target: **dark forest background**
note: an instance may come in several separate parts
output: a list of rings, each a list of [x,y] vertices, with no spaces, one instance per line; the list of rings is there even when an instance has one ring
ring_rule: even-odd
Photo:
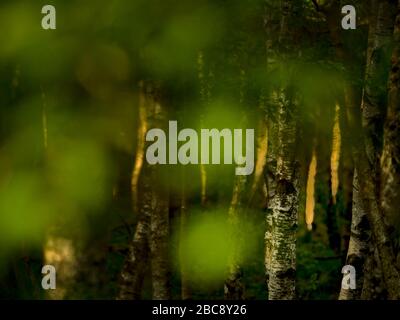
[[[339,1],[277,0],[178,0],[42,1],[0,1],[0,209],[0,298],[7,299],[322,299],[398,299],[400,295],[399,216],[400,192],[399,39],[398,2],[390,0]],[[235,165],[179,165],[151,166],[146,163],[144,133],[151,127],[167,128],[167,120],[177,120],[179,128],[254,128],[256,133],[255,170],[251,176],[234,176]],[[41,268],[48,263],[57,268],[57,290],[44,291],[41,287]],[[41,29],[41,7],[51,3],[57,10],[57,30]],[[352,264],[357,270],[357,290],[341,290],[342,266]],[[353,5],[357,13],[357,29],[342,30],[342,6]]]

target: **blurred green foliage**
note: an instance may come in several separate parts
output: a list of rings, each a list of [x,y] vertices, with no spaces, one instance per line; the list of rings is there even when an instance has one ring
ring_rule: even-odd
[[[0,297],[43,298],[43,294],[35,290],[40,279],[43,241],[49,231],[75,238],[81,252],[79,281],[72,298],[114,298],[117,291],[119,274],[136,221],[131,208],[130,179],[137,142],[138,81],[155,80],[162,82],[163,98],[170,120],[177,120],[181,128],[257,128],[260,118],[267,114],[270,119],[275,120],[275,106],[268,98],[275,88],[283,84],[294,85],[300,94],[300,122],[302,135],[297,156],[306,168],[312,141],[317,138],[330,139],[335,102],[345,79],[360,85],[366,32],[363,28],[345,37],[345,44],[354,46],[355,66],[353,74],[343,74],[343,66],[334,59],[334,50],[310,1],[296,1],[296,17],[290,24],[302,27],[295,44],[296,55],[283,59],[275,52],[266,57],[266,40],[276,41],[279,35],[280,3],[274,0],[87,0],[51,0],[57,11],[57,29],[49,32],[41,29],[41,7],[48,2],[25,0],[2,0],[0,4],[0,179],[0,267],[6,280],[0,282]],[[207,166],[207,205],[198,212],[194,211],[184,243],[185,258],[191,262],[194,282],[201,283],[194,297],[221,297],[227,261],[237,239],[230,240],[227,214],[232,195],[234,166]],[[323,187],[317,189],[316,222],[318,226],[314,240],[302,224],[299,234],[298,283],[300,298],[336,298],[339,260],[315,260],[315,256],[332,257],[326,227],[328,177],[323,173],[318,180]],[[260,199],[260,204],[251,209],[242,221],[244,278],[249,299],[262,299],[266,297],[263,260],[264,204]],[[172,219],[176,221],[176,199],[182,188],[177,178],[182,167],[176,166],[160,177],[160,183],[170,183]],[[198,166],[187,166],[187,198],[197,207],[200,202],[200,171]],[[175,268],[172,278],[175,297],[179,299],[179,272]],[[266,12],[271,19],[271,33],[267,34],[264,18]],[[322,157],[317,167],[324,171],[329,162]],[[345,211],[345,200],[339,195],[338,211]],[[144,297],[150,297],[150,285],[146,276]],[[323,142],[320,153],[329,153],[330,143]],[[173,247],[173,255],[180,250]]]
[[[216,282],[221,282],[227,277],[227,267],[235,254],[242,263],[254,258],[252,249],[257,241],[253,232],[254,226],[245,221],[243,216],[236,228],[228,223],[228,217],[226,211],[213,211],[203,212],[189,211],[190,220],[180,239],[181,246],[177,252],[180,259],[180,265],[184,264],[188,270],[188,274],[194,284],[209,285]],[[240,230],[236,230],[240,227]]]

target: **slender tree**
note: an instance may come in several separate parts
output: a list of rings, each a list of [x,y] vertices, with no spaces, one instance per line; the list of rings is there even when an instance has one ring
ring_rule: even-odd
[[[389,50],[393,32],[395,5],[394,1],[385,0],[380,2],[372,1],[372,12],[370,20],[369,37],[367,53],[366,72],[362,103],[361,107],[362,113],[362,123],[365,141],[365,150],[372,176],[372,182],[375,186],[371,191],[375,193],[376,199],[379,199],[379,186],[380,158],[382,147],[382,132],[386,101],[386,83],[389,58]],[[342,289],[341,298],[355,299],[360,298],[362,290],[364,270],[365,269],[364,262],[368,254],[374,259],[375,244],[369,242],[370,238],[369,225],[366,219],[367,215],[366,209],[362,203],[363,199],[360,195],[360,189],[358,173],[356,171],[354,177],[352,224],[350,244],[346,263],[352,265],[356,268],[358,285],[356,290],[352,291],[351,293],[346,290]],[[373,272],[373,270],[366,270],[367,274]]]
[[[381,201],[384,216],[391,225],[395,226],[394,233],[397,237],[399,225],[398,210],[400,203],[400,144],[399,140],[400,128],[400,1],[395,12],[397,16],[395,21],[394,36],[394,46],[391,63],[392,64],[390,74],[389,83],[388,104],[387,115],[384,132],[384,142],[382,158],[382,175],[381,184],[382,188]],[[398,298],[400,287],[398,273],[390,280],[394,281],[393,285],[392,291],[397,290]],[[391,267],[399,268],[398,263]]]
[[[299,189],[298,168],[299,164],[296,158],[296,145],[298,130],[297,114],[298,110],[298,100],[295,87],[286,84],[282,87],[277,89],[274,96],[277,107],[277,126],[276,169],[275,174],[276,190],[271,202],[272,220],[272,244],[269,271],[269,280],[268,285],[269,299],[295,299],[296,252],[296,235],[298,220],[298,203]],[[293,1],[285,0],[282,4],[282,11],[279,42],[281,52],[284,56],[288,54],[293,33],[289,26],[289,22],[293,15]]]
[[[366,212],[362,206],[362,200],[360,194],[359,178],[358,177],[357,171],[355,171],[353,182],[353,199],[352,210],[351,233],[346,260],[346,265],[352,265],[356,270],[356,289],[346,289],[342,287],[339,297],[340,300],[352,300],[360,298],[364,282],[364,263],[369,250],[370,229],[369,229],[367,216]]]
[[[188,208],[186,190],[186,180],[185,167],[182,167],[181,171],[182,181],[180,205],[180,260],[181,282],[181,296],[183,300],[191,299],[192,293],[189,274],[188,267],[189,262],[185,260],[184,253],[184,243],[183,243],[187,231],[189,214],[188,213]]]
[[[232,240],[235,245],[232,255],[230,256],[228,276],[224,285],[224,289],[225,299],[230,300],[240,300],[244,298],[244,287],[242,279],[243,272],[241,264],[240,253],[240,249],[236,246],[241,242],[236,240],[240,238],[239,220],[245,209],[245,200],[247,176],[236,176],[235,179],[233,194],[228,214]]]
[[[120,288],[118,299],[140,299],[144,276],[148,262],[148,253],[149,249],[148,238],[150,226],[152,206],[152,182],[150,178],[150,168],[147,164],[143,162],[145,143],[145,131],[142,129],[147,127],[147,112],[153,108],[152,106],[155,102],[153,97],[146,90],[144,82],[141,82],[139,89],[139,118],[140,120],[138,134],[138,141],[143,141],[143,146],[138,143],[137,154],[132,175],[131,186],[133,207],[138,206],[137,198],[139,177],[141,180],[142,197],[138,213],[138,220],[135,233],[129,247],[129,251],[123,269],[121,273]],[[138,150],[141,146],[144,150]]]
[[[169,211],[168,190],[165,189],[165,184],[160,181],[160,167],[145,162],[143,165],[140,184],[142,195],[142,200],[140,204],[139,218],[133,240],[130,246],[128,256],[121,274],[121,278],[119,299],[136,299],[140,298],[144,275],[150,261],[151,268],[153,295],[154,299],[170,299],[168,243],[169,245]],[[149,128],[162,128],[165,124],[165,111],[161,104],[161,100],[160,85],[152,81],[143,81],[140,83],[141,101],[145,106],[146,114],[146,122]]]
[[[387,115],[384,132],[384,141],[382,158],[381,162],[382,174],[381,184],[382,188],[381,201],[382,199],[382,206],[385,216],[392,225],[397,226],[399,221],[397,212],[400,204],[400,198],[399,194],[400,186],[400,145],[398,136],[400,132],[400,117],[399,119],[400,109],[399,96],[400,88],[399,77],[400,73],[399,69],[400,51],[400,19],[397,15],[394,33],[394,48],[392,56],[392,63],[388,87],[389,86]]]

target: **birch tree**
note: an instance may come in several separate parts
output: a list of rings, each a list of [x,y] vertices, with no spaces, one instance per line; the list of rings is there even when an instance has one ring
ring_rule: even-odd
[[[145,272],[150,262],[151,268],[153,295],[153,300],[170,299],[169,268],[168,246],[169,242],[169,215],[168,192],[165,188],[165,184],[160,181],[160,167],[154,166],[145,162],[142,169],[142,173],[140,177],[140,184],[142,195],[142,201],[140,205],[139,217],[133,240],[130,246],[128,256],[121,274],[121,279],[119,299],[139,299],[141,295],[142,284]],[[160,87],[158,83],[143,80],[140,84],[141,98],[146,110],[146,122],[149,128],[162,128],[165,122],[165,111],[161,104],[161,98]]]
[[[362,113],[362,124],[364,129],[366,154],[369,162],[375,186],[373,191],[378,195],[379,167],[379,162],[382,146],[381,136],[385,111],[385,104],[386,84],[388,61],[388,52],[390,45],[393,31],[394,11],[393,1],[372,1],[372,7],[370,20],[365,82],[361,107]],[[341,289],[340,299],[356,299],[361,297],[363,283],[364,263],[370,249],[372,257],[374,257],[374,247],[370,240],[370,232],[365,208],[362,202],[362,198],[360,195],[359,177],[356,169],[354,174],[352,219],[351,234],[346,263],[355,267],[357,272],[357,290],[351,290]]]
[[[138,146],[132,177],[131,185],[133,208],[138,215],[138,220],[132,242],[130,243],[128,255],[121,273],[120,288],[118,299],[140,299],[144,276],[148,259],[149,244],[148,239],[151,218],[152,202],[150,171],[150,167],[143,161],[145,144],[145,129],[147,126],[147,112],[153,108],[154,100],[146,91],[142,82],[139,89],[139,117],[140,123],[138,123]],[[141,178],[142,196],[140,207],[137,213],[135,209],[138,207],[138,188],[139,178]]]
[[[298,220],[298,199],[299,193],[298,182],[298,162],[296,158],[297,124],[297,108],[298,104],[295,87],[286,84],[274,91],[274,97],[277,107],[277,123],[276,168],[274,177],[276,185],[275,193],[270,202],[272,225],[270,244],[270,248],[266,249],[268,256],[268,291],[270,300],[283,299],[295,299],[296,251],[296,236]],[[289,26],[289,21],[293,18],[292,11],[294,5],[293,1],[286,0],[281,3],[282,7],[279,42],[282,54],[287,56],[292,32]]]
[[[367,148],[368,144],[367,140],[361,130],[361,123],[359,115],[356,109],[349,109],[349,123],[356,140],[365,142],[360,146],[353,145],[354,162],[359,176],[360,189],[363,205],[367,213],[369,223],[371,228],[372,238],[378,254],[381,263],[383,279],[387,290],[389,299],[398,299],[400,296],[400,276],[395,264],[395,256],[393,246],[383,214],[380,202],[377,194],[375,169],[374,164],[370,162]],[[391,80],[395,70],[396,66],[391,74]],[[393,55],[396,56],[396,50]]]

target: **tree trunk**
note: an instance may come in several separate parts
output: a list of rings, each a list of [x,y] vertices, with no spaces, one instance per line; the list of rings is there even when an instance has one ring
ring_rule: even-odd
[[[244,299],[244,293],[245,289],[242,280],[243,272],[241,254],[241,245],[243,237],[240,228],[240,220],[243,219],[248,201],[247,188],[248,176],[244,175],[236,175],[234,181],[234,185],[231,203],[228,213],[228,220],[230,227],[230,235],[232,243],[233,251],[229,259],[229,265],[228,276],[224,284],[224,295],[226,300],[240,300]],[[240,67],[240,79],[241,84],[239,92],[239,103],[244,107],[245,86],[246,82],[246,72]],[[247,123],[247,119],[246,114],[243,114],[243,124]]]
[[[276,181],[275,177],[276,169],[276,153],[277,131],[277,126],[273,121],[269,121],[268,129],[269,133],[268,146],[268,152],[266,158],[265,182],[266,192],[266,203],[267,205],[265,222],[266,226],[264,239],[265,243],[265,253],[264,258],[265,272],[266,284],[268,289],[268,287],[271,263],[272,246],[273,242],[272,225],[272,201],[275,195],[276,191]]]
[[[293,95],[288,89],[282,89],[279,93],[278,99],[279,103],[278,118],[277,164],[275,177],[276,183],[276,191],[271,203],[272,215],[272,246],[270,255],[269,278],[268,288],[270,300],[283,299],[295,299],[296,250],[296,236],[298,220],[298,164],[296,160],[296,151],[297,125],[295,115],[297,110]]]
[[[162,191],[155,191],[153,194],[153,205],[151,219],[151,231],[149,243],[150,244],[151,266],[152,276],[153,298],[155,300],[167,300],[171,298],[170,286],[169,261],[169,209],[168,192],[165,196]],[[157,177],[157,173],[153,171],[153,187]]]
[[[197,59],[198,77],[200,89],[200,98],[202,103],[206,106],[210,105],[211,97],[211,90],[210,79],[212,72],[207,73],[205,68],[204,53],[201,51],[199,51]],[[206,167],[202,162],[199,165],[200,170],[201,192],[201,205],[206,208],[207,202],[207,172]],[[200,114],[200,127],[203,128],[203,114]]]
[[[390,0],[374,1],[372,6],[378,13],[377,17],[372,16],[369,33],[369,47],[367,53],[366,75],[362,103],[361,107],[362,111],[362,123],[364,131],[367,157],[374,170],[374,178],[377,183],[377,187],[379,187],[379,180],[380,158],[382,150],[382,141],[383,125],[386,111],[388,71],[390,64],[390,49],[393,33],[394,20],[395,20],[396,1]]]
[[[366,78],[362,103],[362,121],[365,137],[366,154],[371,167],[375,186],[375,192],[378,200],[380,196],[380,159],[382,151],[382,146],[383,126],[386,110],[385,112],[387,88],[386,84],[390,62],[389,59],[389,51],[392,39],[396,5],[395,1],[387,0],[378,3],[378,1],[372,1],[372,7],[367,55],[366,74]],[[377,269],[380,265],[379,256],[376,252],[376,246],[371,243],[368,257],[364,272],[368,275],[365,279],[364,283],[366,287],[363,291],[363,296],[369,295],[376,298],[383,292],[380,278],[375,278],[383,274]],[[374,269],[370,269],[372,265]]]
[[[251,188],[248,202],[249,206],[253,205],[256,196],[260,186],[260,182],[262,179],[265,168],[268,149],[268,134],[267,123],[265,115],[259,120],[257,143],[257,158],[255,167],[254,176]],[[266,111],[262,110],[263,114]]]
[[[149,240],[151,268],[153,295],[153,299],[158,300],[167,300],[171,298],[170,285],[170,276],[169,271],[170,267],[169,260],[169,193],[168,186],[164,179],[165,175],[164,167],[157,165],[148,165],[150,171],[149,173],[151,184],[151,204],[150,229]],[[156,128],[165,128],[166,124],[166,111],[161,101],[161,88],[159,83],[152,82],[148,82],[141,85],[145,87],[146,93],[150,98],[150,102],[147,109],[147,121],[149,125],[149,129]]]
[[[188,225],[188,216],[186,194],[186,180],[185,167],[182,167],[182,184],[180,204],[180,260],[181,282],[181,296],[182,300],[186,300],[191,299],[192,295],[188,267],[188,262],[184,257],[184,247],[183,243],[187,229]]]
[[[225,280],[224,289],[225,300],[242,300],[244,297],[244,286],[242,282],[242,273],[240,254],[240,248],[236,247],[240,241],[234,241],[234,239],[240,239],[239,220],[239,215],[243,213],[245,201],[243,200],[246,193],[246,186],[247,176],[240,175],[236,176],[231,204],[228,214],[232,240],[235,245],[234,250],[229,262],[229,269],[228,278]]]
[[[143,163],[145,144],[145,137],[147,125],[147,109],[151,109],[150,105],[153,104],[152,97],[148,95],[143,84],[140,84],[139,103],[138,141],[137,152],[131,180],[132,204],[134,214],[138,214],[138,219],[134,236],[130,245],[128,255],[121,273],[120,286],[120,290],[117,299],[125,300],[140,299],[143,281],[148,261],[148,256],[149,246],[148,241],[152,203],[151,188],[152,182],[150,178],[148,163]],[[142,195],[141,203],[139,208],[138,196],[139,178]]]
[[[387,290],[385,289],[385,285],[383,281],[382,268],[381,269],[380,259],[375,245],[370,240],[369,252],[366,258],[364,266],[364,281],[361,296],[361,300],[378,300],[387,299]]]
[[[168,246],[169,240],[169,216],[168,193],[165,189],[163,184],[160,180],[161,167],[154,165],[150,165],[145,161],[142,167],[139,184],[139,190],[142,195],[139,212],[139,217],[134,238],[129,249],[129,254],[122,271],[121,275],[120,290],[118,299],[140,299],[143,279],[150,260],[152,278],[153,294],[154,299],[170,299]],[[163,128],[165,119],[164,116],[164,111],[161,106],[160,99],[160,89],[157,84],[150,82],[140,82],[141,102],[146,112],[145,120],[149,128]]]
[[[356,270],[356,289],[346,289],[342,288],[339,296],[339,300],[351,300],[360,299],[364,281],[364,263],[369,250],[370,231],[366,212],[362,206],[362,203],[360,195],[359,181],[357,171],[355,171],[353,183],[353,202],[352,211],[351,234],[348,250],[346,261],[346,265],[352,265]]]
[[[281,88],[276,89],[273,94],[272,99],[277,108],[276,150],[270,155],[275,155],[276,165],[275,172],[270,172],[271,168],[268,168],[266,183],[269,189],[268,194],[274,191],[273,195],[268,200],[269,209],[266,217],[267,229],[265,236],[266,245],[265,252],[265,260],[268,283],[268,294],[270,300],[286,300],[295,298],[296,254],[296,242],[298,218],[298,162],[296,158],[297,122],[297,105],[295,89],[288,84],[283,84]],[[293,51],[291,47],[293,31],[289,26],[293,11],[293,1],[283,0],[280,23],[279,45],[281,56],[286,57]],[[267,166],[270,161],[267,157]],[[276,137],[271,136],[271,140]],[[275,163],[274,159],[270,160]]]
[[[396,10],[397,16],[395,21],[394,36],[394,47],[392,57],[392,64],[389,81],[388,105],[387,116],[384,132],[384,144],[381,164],[382,170],[382,188],[381,201],[384,217],[390,224],[398,228],[393,230],[398,237],[399,219],[398,211],[400,206],[400,144],[399,140],[400,128],[400,39],[400,1]],[[400,297],[400,280],[398,276],[399,268],[398,261],[400,260],[395,255],[392,267],[397,267],[397,277],[394,277],[388,288],[389,293],[389,297]],[[397,290],[397,296],[391,296],[392,290]]]
[[[382,207],[385,217],[391,225],[399,226],[400,219],[398,213],[400,206],[400,143],[399,139],[400,133],[400,48],[400,17],[397,15],[394,33],[394,48],[392,58],[392,63],[388,87],[389,87],[387,116],[384,131],[384,143],[381,163],[382,173],[382,179],[381,188],[382,186],[381,201]]]
[[[276,155],[277,133],[277,125],[269,111],[269,105],[272,105],[272,99],[268,94],[267,98],[262,97],[267,101],[265,103],[268,140],[264,142],[267,144],[267,150],[265,163],[264,180],[266,203],[265,230],[264,241],[264,251],[265,281],[268,295],[269,280],[270,274],[273,238],[272,229],[272,201],[275,195],[276,189],[276,182],[275,178],[276,168]],[[272,11],[269,1],[265,1],[264,16],[264,25],[266,37],[265,50],[266,48],[266,59],[267,65],[266,72],[269,72],[270,67],[268,62],[274,60],[273,45],[272,30],[274,29]]]
[[[141,182],[143,195],[142,202],[140,207],[139,218],[133,240],[129,248],[129,252],[122,271],[121,275],[120,290],[118,298],[124,300],[140,299],[143,281],[144,276],[148,262],[148,237],[150,225],[150,220],[152,208],[151,183],[147,170],[145,169],[143,173],[143,178]]]
[[[138,134],[136,150],[135,161],[131,177],[132,208],[134,213],[138,213],[138,184],[140,176],[143,165],[145,154],[145,137],[147,129],[146,108],[146,94],[141,89],[139,94],[138,117],[138,130],[137,134]]]
[[[378,1],[372,1],[372,7],[370,21],[366,68],[366,78],[361,106],[362,110],[362,124],[364,129],[366,153],[372,169],[373,177],[376,187],[374,191],[378,197],[379,165],[379,159],[381,151],[382,142],[381,141],[385,99],[384,97],[386,90],[384,86],[388,61],[386,59],[388,47],[391,37],[393,26],[393,9],[388,1],[384,1],[378,4]],[[355,172],[354,181],[351,236],[346,263],[355,266],[357,273],[357,288],[353,291],[342,289],[339,299],[359,299],[361,296],[363,282],[364,268],[364,263],[370,251],[371,256],[370,259],[375,259],[374,248],[368,249],[374,245],[369,244],[369,224],[365,221],[366,212],[363,208],[362,199],[359,194],[359,184],[357,175]]]
[[[371,145],[369,141],[371,134],[376,137],[376,130],[368,128],[366,133],[362,132],[361,114],[357,107],[356,91],[351,85],[345,86],[345,102],[352,141],[354,162],[358,173],[361,199],[363,206],[367,213],[370,226],[372,231],[372,235],[378,251],[381,262],[383,274],[390,298],[396,298],[400,293],[396,288],[399,277],[398,271],[394,268],[394,255],[392,245],[388,236],[385,223],[382,219],[382,213],[377,195],[376,178],[374,163],[370,162],[370,152],[367,147]],[[331,1],[322,11],[325,13],[330,31],[332,41],[335,48],[337,56],[341,62],[345,64],[350,73],[353,67],[351,60],[351,56],[348,51],[344,48],[338,24],[336,20],[340,3],[337,1]],[[388,18],[380,18],[377,28],[380,27],[383,34],[382,39],[386,38],[388,23]],[[390,9],[388,0],[380,4],[381,17]],[[375,79],[374,68],[367,66],[367,80]],[[372,112],[372,117],[367,111],[363,111],[363,116],[368,115],[366,122],[363,118],[364,126],[369,123],[369,119],[374,119],[376,113]],[[366,102],[373,102],[374,93],[369,92],[373,99],[368,100],[370,97],[367,92],[362,106],[367,107]],[[371,59],[376,50],[369,50]],[[382,46],[386,43],[383,39],[382,42],[374,42]],[[381,36],[379,32],[374,32],[376,35]],[[364,142],[360,147],[360,141]]]

